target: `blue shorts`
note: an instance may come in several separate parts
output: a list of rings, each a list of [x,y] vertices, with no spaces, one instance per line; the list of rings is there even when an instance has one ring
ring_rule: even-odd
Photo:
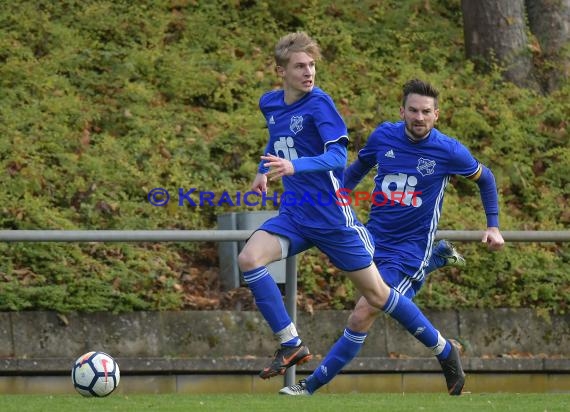
[[[297,223],[286,214],[280,214],[263,223],[258,230],[261,230],[287,238],[290,242],[288,256],[292,256],[315,246],[324,253],[337,268],[350,272],[362,269],[371,265],[374,248],[372,237],[368,231],[358,220],[351,226],[338,225],[337,227],[324,229],[318,228],[310,228]]]
[[[423,276],[421,280],[415,280],[410,277],[410,275],[418,271],[418,268],[396,262],[390,259],[380,259],[377,255],[373,258],[375,263],[378,268],[383,279],[386,284],[408,298],[412,300],[421,288],[425,280]]]

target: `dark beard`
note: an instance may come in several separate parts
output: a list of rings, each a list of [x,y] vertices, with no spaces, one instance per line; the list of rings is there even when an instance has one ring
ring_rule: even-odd
[[[405,128],[406,134],[409,139],[413,141],[420,141],[424,139],[430,134],[431,130],[432,129],[428,129],[426,133],[422,135],[417,135],[417,134],[413,132],[413,130],[409,128],[407,122],[405,124]]]

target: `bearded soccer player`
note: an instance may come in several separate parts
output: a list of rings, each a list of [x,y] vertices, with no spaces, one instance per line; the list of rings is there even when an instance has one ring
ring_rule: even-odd
[[[374,260],[386,284],[400,295],[413,299],[424,283],[426,274],[446,263],[444,258],[458,254],[446,241],[440,242],[432,252],[432,248],[442,208],[445,189],[452,175],[459,175],[475,182],[479,188],[487,223],[482,240],[493,251],[503,247],[504,241],[499,229],[497,188],[493,174],[486,166],[477,161],[463,144],[436,129],[435,124],[439,116],[438,91],[428,83],[415,79],[404,84],[402,105],[400,109],[401,122],[383,123],[375,129],[358,155],[358,159],[349,166],[345,174],[345,187],[352,190],[372,168],[377,167],[374,192],[377,197],[372,203],[367,227],[375,238]],[[380,311],[361,298],[349,318],[347,327],[316,370],[297,384],[281,389],[279,393],[287,395],[310,395],[329,382],[358,354],[368,333]],[[432,345],[432,351],[441,365],[449,394],[460,396],[465,379],[458,351],[452,341],[446,340],[444,345]]]

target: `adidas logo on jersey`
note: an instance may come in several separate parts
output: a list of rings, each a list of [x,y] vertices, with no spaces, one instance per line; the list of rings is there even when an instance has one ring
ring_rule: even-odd
[[[392,149],[391,149],[385,153],[385,157],[391,158],[395,158],[395,155]]]
[[[276,123],[275,122],[273,115],[271,115],[271,116],[268,123],[272,125]]]

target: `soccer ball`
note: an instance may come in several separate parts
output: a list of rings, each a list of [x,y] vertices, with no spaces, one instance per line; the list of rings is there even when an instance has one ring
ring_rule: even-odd
[[[118,386],[120,379],[120,371],[117,362],[109,355],[103,352],[91,351],[79,357],[75,362],[72,369],[71,376],[74,388],[82,395],[86,397],[104,397],[110,395]]]

